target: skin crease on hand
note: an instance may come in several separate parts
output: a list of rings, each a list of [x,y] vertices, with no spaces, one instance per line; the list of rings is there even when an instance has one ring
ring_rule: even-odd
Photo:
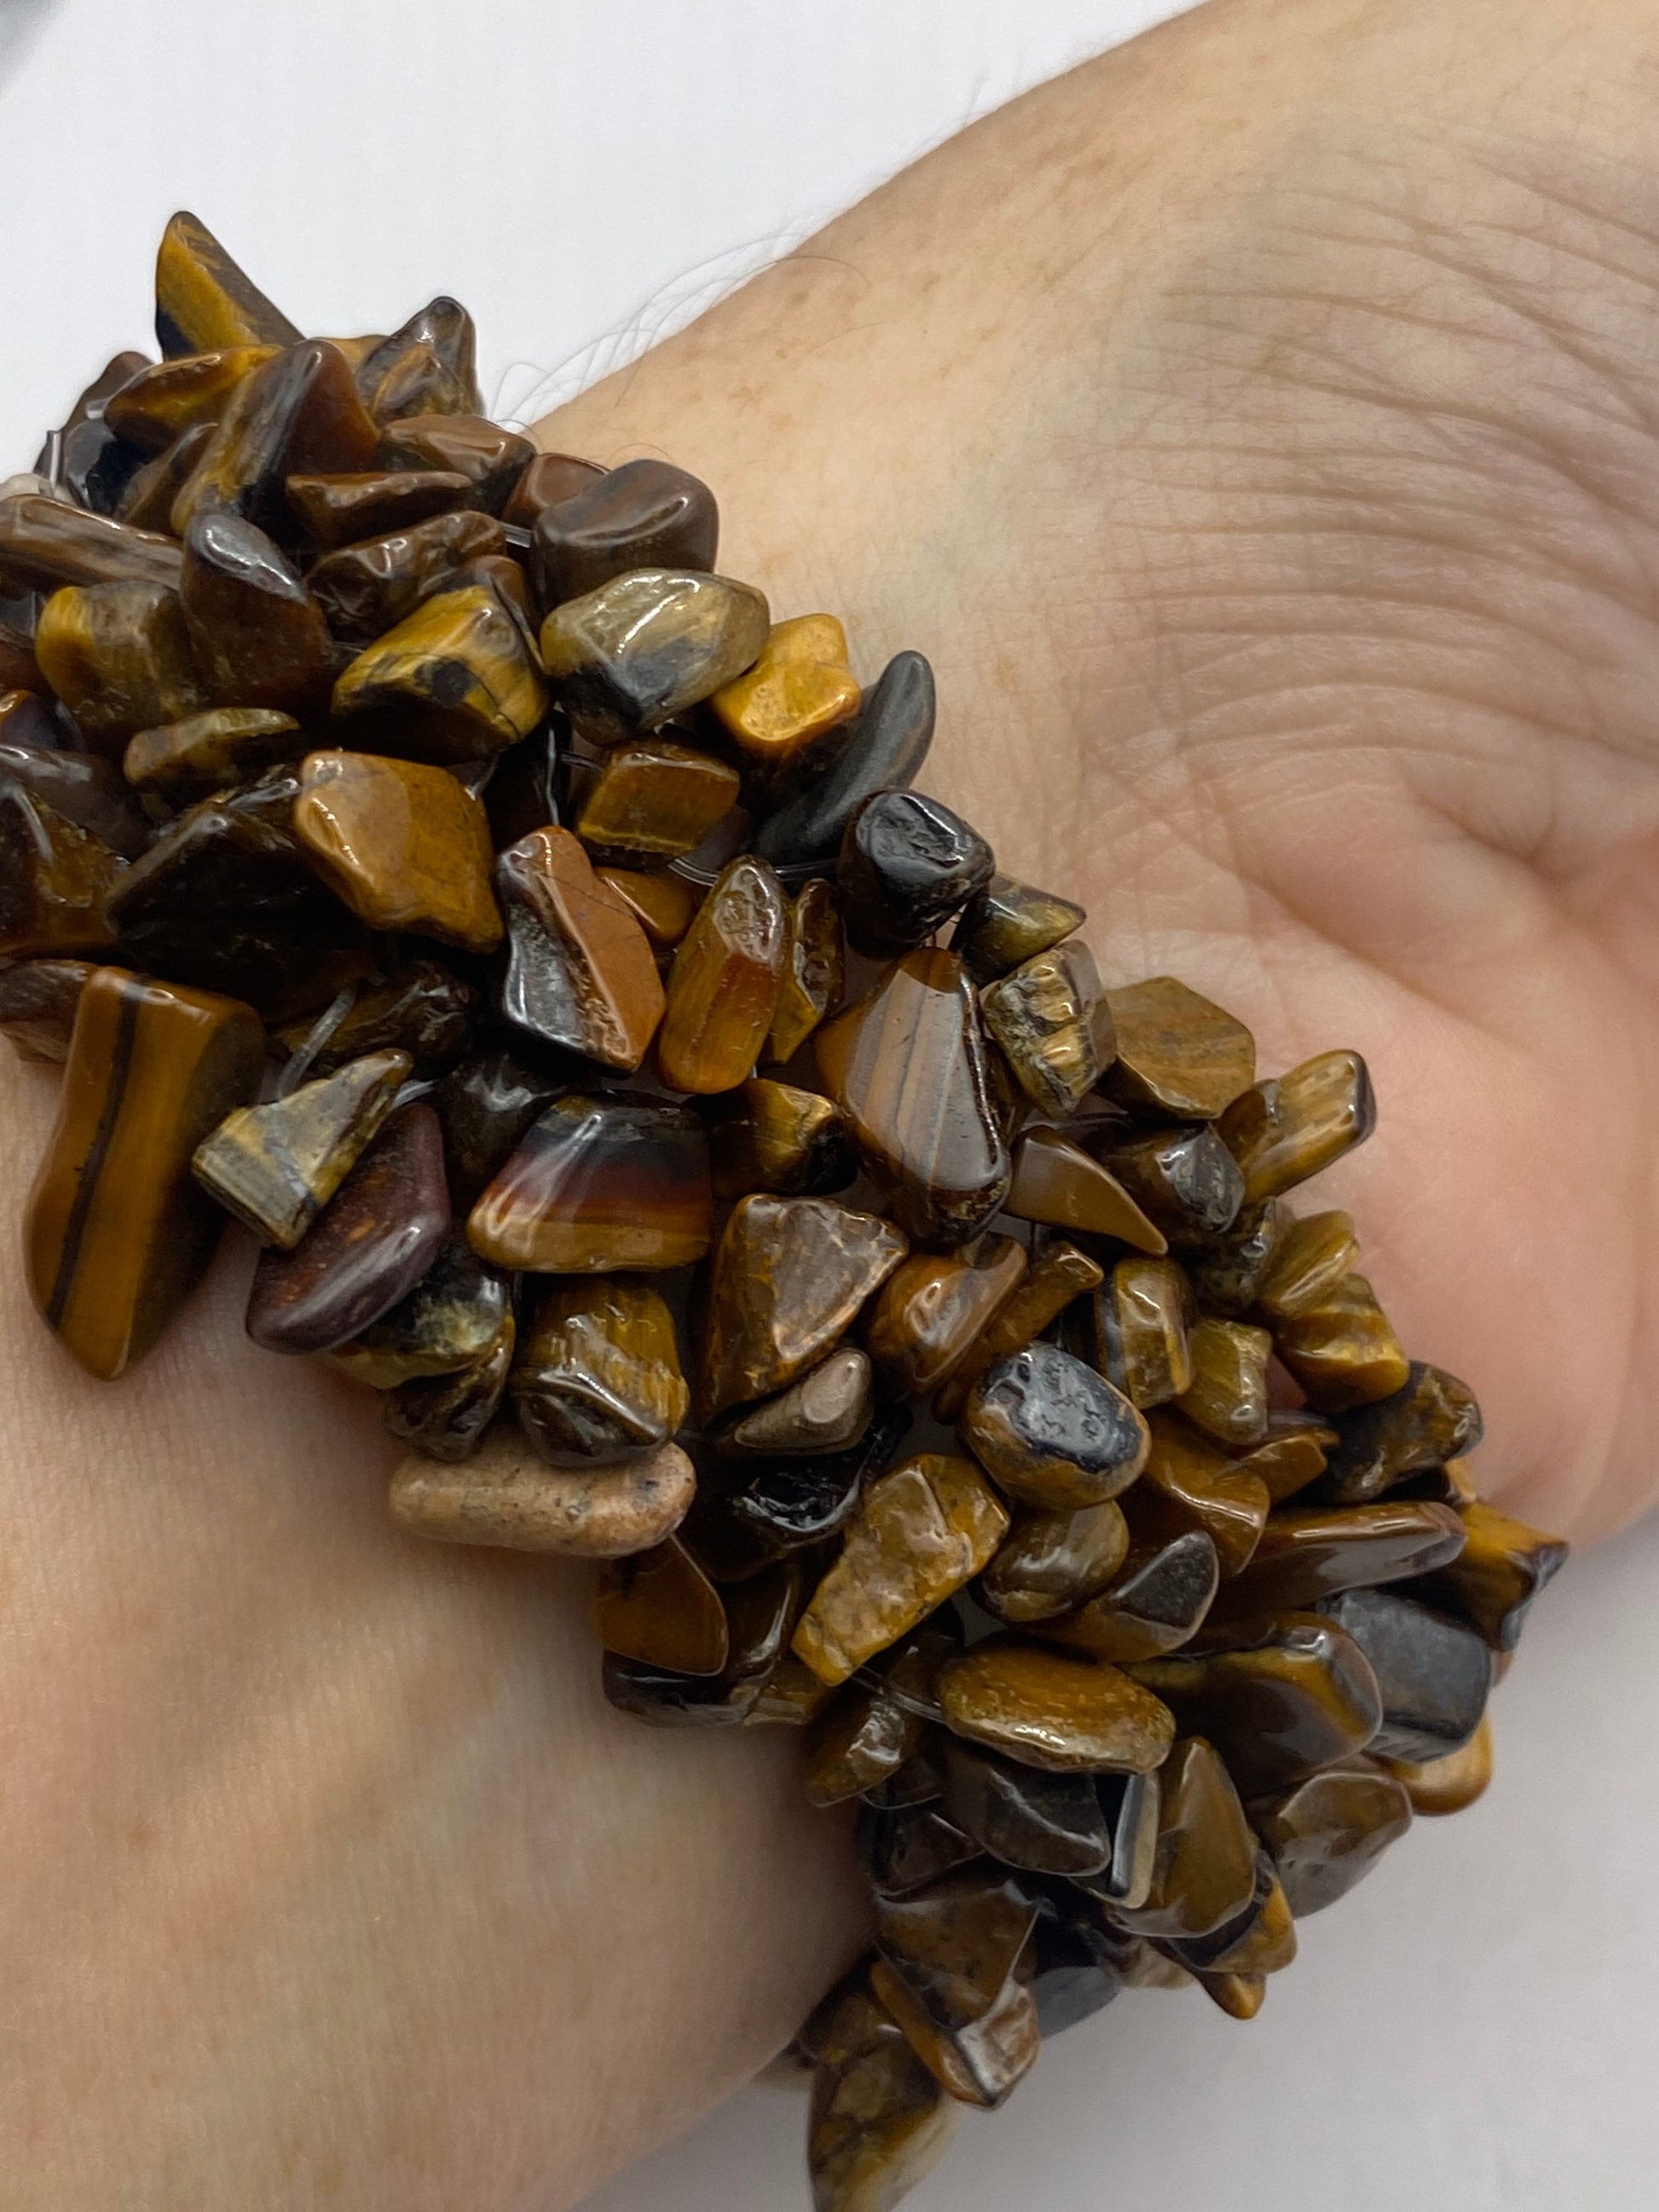
[[[1268,1070],[1334,1043],[1367,1054],[1382,1102],[1379,1135],[1327,1184],[1358,1215],[1369,1269],[1410,1348],[1470,1378],[1489,1413],[1482,1486],[1522,1514],[1583,1539],[1626,1522],[1650,1500],[1659,973],[1659,171],[1653,163],[1655,0],[1222,1],[1027,98],[929,159],[685,334],[539,427],[541,442],[611,461],[654,450],[705,476],[723,502],[722,568],[764,586],[778,613],[840,612],[866,674],[902,645],[934,659],[944,712],[927,783],[990,834],[1004,865],[1082,898],[1109,977],[1177,971],[1252,1023]],[[845,1821],[799,1806],[791,1742],[658,1735],[602,1707],[580,1572],[398,1540],[383,1518],[390,1448],[368,1400],[327,1373],[255,1352],[238,1327],[250,1255],[238,1243],[152,1362],[113,1389],[87,1383],[40,1329],[14,1267],[0,1272],[8,1425],[0,1589],[7,1912],[0,1917],[0,2163],[15,2211],[556,2212],[764,2060],[859,1940]],[[15,1219],[52,1112],[53,1075],[0,1068],[0,1205]]]

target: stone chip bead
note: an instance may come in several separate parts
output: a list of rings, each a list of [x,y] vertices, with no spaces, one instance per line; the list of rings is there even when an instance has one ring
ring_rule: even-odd
[[[780,1065],[792,1059],[826,1017],[839,1006],[844,993],[845,958],[841,915],[830,883],[823,878],[813,878],[790,902],[782,981],[763,1057]]]
[[[442,513],[427,520],[329,553],[309,570],[307,581],[337,637],[364,646],[397,626],[463,564],[503,553],[507,541],[497,520],[471,509]]]
[[[741,781],[735,769],[711,756],[663,737],[642,737],[625,741],[606,752],[573,825],[586,846],[604,859],[646,867],[659,866],[697,848],[738,798]]]
[[[1002,1050],[1027,1097],[1038,1109],[1062,1118],[1075,1111],[1110,1062],[1115,1050],[1110,1013],[1091,952],[1075,938],[1035,956],[982,991],[981,1004],[988,1032]]]
[[[949,1424],[957,1421],[975,1383],[991,1365],[1036,1340],[1075,1298],[1087,1295],[1099,1285],[1102,1271],[1095,1261],[1061,1238],[1036,1249],[1018,1284],[986,1323],[935,1395],[933,1407],[936,1418]]]
[[[1486,1717],[1467,1744],[1456,1751],[1423,1763],[1385,1758],[1381,1762],[1386,1772],[1401,1784],[1411,1802],[1413,1812],[1425,1817],[1438,1817],[1464,1810],[1480,1798],[1490,1784],[1493,1771],[1493,1744],[1490,1720]]]
[[[33,644],[41,671],[94,749],[118,759],[129,738],[142,728],[188,718],[212,702],[199,673],[178,594],[167,587],[137,582],[65,586],[53,593],[39,617]]]
[[[1226,1600],[1233,1610],[1261,1613],[1311,1607],[1344,1589],[1374,1587],[1430,1572],[1456,1559],[1464,1547],[1464,1529],[1454,1509],[1432,1501],[1398,1499],[1358,1506],[1278,1510],[1268,1518],[1249,1562],[1231,1583]]]
[[[0,698],[0,786],[15,787],[124,860],[141,857],[151,841],[152,826],[113,763],[95,755],[58,750],[58,729],[40,702],[20,693]]]
[[[254,284],[198,217],[182,210],[169,220],[158,252],[155,273],[155,324],[158,343],[169,358],[230,346],[293,344],[301,334]]]
[[[766,1078],[752,1078],[726,1095],[710,1125],[711,1160],[716,1197],[732,1199],[757,1191],[792,1196],[819,1195],[842,1189],[855,1179],[858,1155],[844,1115],[820,1094]]]
[[[346,724],[362,720],[364,744],[375,743],[410,758],[441,763],[466,761],[498,753],[531,734],[547,708],[547,688],[517,625],[494,591],[475,585],[437,592],[361,653],[334,685],[333,714]]]
[[[673,1317],[658,1291],[625,1277],[592,1277],[555,1285],[544,1294],[520,1343],[509,1387],[520,1427],[550,1464],[576,1460],[615,1460],[630,1452],[656,1449],[676,1436],[690,1411],[690,1394],[682,1372]]]
[[[543,660],[557,695],[579,732],[601,746],[621,742],[641,728],[653,729],[713,694],[752,664],[764,646],[770,620],[764,595],[747,586],[714,574],[641,568],[556,606],[543,625],[540,640]]]
[[[556,452],[539,451],[517,481],[501,516],[504,524],[532,531],[542,511],[588,490],[608,472],[599,465],[578,457]]]
[[[658,1041],[658,1063],[665,1083],[678,1091],[706,1096],[732,1090],[753,1073],[773,1021],[781,983],[787,938],[787,899],[777,878],[767,863],[745,855],[732,861],[712,888],[676,952],[667,987],[667,1004]]]
[[[333,647],[322,611],[292,566],[264,532],[239,515],[207,511],[194,517],[185,535],[179,601],[201,684],[212,704],[242,708],[267,708],[301,714],[319,710],[326,702],[332,678]]]
[[[1327,1488],[1334,1500],[1357,1504],[1376,1498],[1401,1481],[1473,1452],[1485,1432],[1480,1410],[1469,1387],[1441,1368],[1413,1362],[1405,1388],[1388,1398],[1370,1402],[1342,1415],[1336,1424],[1340,1438],[1330,1457]]]
[[[1212,1936],[1249,1911],[1257,1887],[1257,1847],[1233,1783],[1216,1749],[1204,1737],[1189,1735],[1176,1743],[1162,1772],[1158,1834],[1152,1878],[1146,1900],[1138,1910],[1122,1916],[1125,1924],[1141,1936],[1189,1942]]]
[[[713,696],[713,710],[742,752],[763,768],[790,762],[858,714],[862,694],[850,670],[845,630],[834,615],[815,613],[774,624],[753,668]]]
[[[811,1803],[821,1807],[840,1803],[872,1790],[899,1771],[921,1743],[927,1723],[908,1711],[877,1684],[860,1681],[846,1683],[811,1721],[806,1745],[805,1795]]]
[[[1383,1850],[1409,1829],[1413,1806],[1403,1784],[1364,1757],[1322,1771],[1276,1797],[1256,1802],[1250,1809],[1254,1826],[1275,1862],[1287,1903],[1298,1920],[1339,1900],[1372,1869]]]
[[[398,330],[372,347],[356,366],[356,374],[366,404],[379,421],[387,422],[408,416],[441,413],[477,416],[482,405],[476,373],[476,331],[470,313],[453,298],[439,295]]]
[[[843,835],[837,868],[837,884],[848,935],[856,950],[876,957],[908,951],[922,945],[990,880],[995,862],[988,843],[957,815],[938,801],[910,790],[874,793],[852,816]]]
[[[91,1375],[112,1380],[148,1352],[202,1273],[216,1243],[223,1218],[191,1176],[191,1161],[199,1143],[230,1111],[254,1097],[263,1066],[264,1036],[258,1018],[246,1005],[138,977],[107,965],[88,976],[81,992],[55,1125],[27,1203],[24,1228],[26,1270],[34,1302],[64,1347]]]
[[[1016,1146],[1006,1207],[1019,1218],[1078,1232],[1110,1237],[1154,1256],[1162,1256],[1169,1250],[1165,1236],[1114,1175],[1086,1152],[1053,1128],[1037,1127],[1021,1136]]]
[[[923,1453],[871,1482],[847,1529],[842,1553],[818,1585],[794,1631],[791,1647],[823,1682],[839,1683],[924,1620],[989,1562],[1008,1527],[1008,1516],[971,1462],[946,1455]]]
[[[1123,1563],[1128,1547],[1128,1530],[1121,1508],[1113,1500],[1071,1510],[1033,1513],[1021,1516],[982,1576],[975,1593],[987,1610],[1010,1626],[1019,1626],[1068,1613],[1108,1587]]]
[[[276,354],[237,386],[173,505],[172,530],[182,538],[197,514],[213,509],[237,514],[280,539],[292,532],[294,520],[286,485],[295,475],[359,471],[373,465],[377,432],[357,395],[349,365],[338,349],[324,340],[307,340]]]
[[[477,953],[493,950],[504,935],[502,921],[491,885],[492,853],[484,808],[455,778],[439,767],[364,753],[330,750],[307,755],[301,770],[301,788],[293,817],[295,832],[345,904],[374,930],[416,932]]]
[[[204,1189],[264,1243],[290,1251],[296,1246],[386,1120],[412,1065],[407,1053],[392,1050],[369,1054],[267,1103],[235,1109],[196,1149],[192,1170]]]
[[[970,900],[960,916],[951,939],[951,950],[963,958],[975,982],[986,987],[1008,975],[1071,937],[1087,918],[1084,908],[1073,902],[1000,872]],[[1101,1018],[1110,1036],[1109,1006]],[[1106,1053],[1103,1066],[1109,1062],[1111,1053]]]
[[[714,1441],[722,1456],[735,1459],[839,1454],[855,1445],[870,1427],[874,1410],[872,1369],[866,1354],[854,1346],[842,1346],[775,1396],[761,1401],[735,1417],[718,1431]]]
[[[1268,1369],[1273,1341],[1267,1331],[1247,1323],[1204,1317],[1198,1320],[1189,1333],[1188,1344],[1193,1371],[1191,1382],[1176,1401],[1179,1412],[1195,1426],[1224,1445],[1245,1449],[1266,1439],[1268,1417]]]
[[[963,2027],[952,2029],[940,2026],[901,1975],[884,1959],[877,1958],[869,1967],[871,1989],[896,2019],[915,2051],[953,2100],[988,2112],[1000,2107],[1036,2062],[1042,2030],[1025,1973],[1012,1971],[984,2013]]]
[[[1111,1500],[1133,1483],[1146,1462],[1149,1437],[1144,1417],[1112,1385],[1060,1348],[1039,1341],[986,1370],[969,1394],[959,1425],[959,1434],[1004,1492],[1021,1504],[1044,1510],[1069,1511]]]
[[[125,864],[100,838],[68,819],[15,779],[0,778],[0,960],[106,954],[115,943],[104,902]]]
[[[475,1361],[450,1373],[405,1382],[387,1392],[383,1401],[383,1419],[388,1432],[427,1456],[455,1464],[471,1456],[493,1422],[502,1400],[515,1351],[516,1324],[509,1305],[494,1341]]]
[[[710,489],[686,471],[656,459],[642,458],[574,483],[564,497],[544,503],[532,521],[532,568],[538,599],[548,610],[593,592],[617,577],[639,570],[709,571],[718,550],[719,512]]]
[[[1171,1259],[1136,1256],[1119,1261],[1091,1302],[1092,1350],[1100,1371],[1143,1411],[1182,1395],[1194,1383],[1194,1360],[1191,1337],[1200,1321],[1190,1282],[1180,1265]]]
[[[953,2107],[940,2084],[916,2055],[892,2016],[863,1987],[854,1987],[842,2000],[822,2040],[813,2082],[807,2147],[815,2212],[888,2212],[938,2162],[948,2136]]]
[[[1349,1272],[1311,1305],[1273,1322],[1274,1351],[1314,1407],[1334,1414],[1394,1396],[1409,1385],[1411,1369],[1396,1334],[1365,1276]]]
[[[1441,1604],[1474,1622],[1495,1652],[1508,1653],[1515,1650],[1532,1601],[1565,1563],[1568,1548],[1565,1544],[1479,1501],[1454,1508],[1465,1540],[1455,1559],[1412,1591],[1431,1604]]]
[[[67,1058],[79,998],[95,966],[83,960],[42,958],[16,961],[0,970],[0,1026],[20,1060],[61,1063]]]
[[[161,454],[188,432],[216,424],[237,388],[280,349],[272,343],[224,345],[147,365],[108,398],[104,407],[104,421],[129,445],[147,454]]]
[[[1270,1321],[1281,1321],[1318,1307],[1354,1267],[1359,1255],[1352,1216],[1335,1210],[1297,1218],[1285,1214],[1257,1285],[1255,1301]]]
[[[507,1269],[575,1274],[660,1270],[692,1264],[707,1254],[714,1233],[707,1141],[696,1116],[684,1108],[640,1099],[568,1094],[557,1098],[535,1121],[471,1210],[467,1235],[480,1255]]]
[[[419,1454],[403,1462],[391,1477],[390,1510],[393,1524],[409,1534],[444,1541],[603,1559],[627,1557],[667,1540],[683,1522],[696,1492],[696,1474],[688,1455],[673,1443],[623,1462],[554,1468],[511,1427],[498,1427],[460,1464],[447,1465]]]
[[[567,830],[549,827],[535,830],[501,853],[495,862],[495,882],[507,929],[508,966],[501,988],[501,1008],[508,1019],[534,1036],[623,1073],[636,1071],[646,1056],[667,1004],[649,940],[627,897],[596,875],[581,842]]]
[[[148,585],[157,589],[176,591],[182,568],[182,549],[169,537],[89,513],[61,499],[27,490],[0,499],[0,579],[13,591],[55,592],[60,586],[87,586],[113,582]]]
[[[386,427],[380,438],[377,457],[380,465],[391,471],[457,472],[465,476],[471,487],[471,504],[492,514],[500,513],[535,452],[526,438],[474,414],[434,412],[400,417]]]
[[[596,872],[599,879],[623,898],[642,927],[654,952],[659,957],[672,951],[686,933],[701,902],[697,892],[684,880],[671,873],[653,873],[603,866]]]
[[[304,1051],[307,1073],[323,1075],[371,1052],[396,1049],[410,1054],[415,1079],[428,1080],[447,1072],[469,1048],[477,997],[470,987],[436,959],[398,956],[355,982],[349,1007],[336,1000],[319,1019],[305,1018],[280,1026],[273,1035],[273,1047],[286,1057]]]
[[[726,1609],[719,1592],[677,1538],[671,1536],[650,1549],[605,1564],[594,1603],[594,1624],[604,1650],[651,1667],[699,1676],[719,1676],[726,1668],[730,1643]]]
[[[1175,1247],[1210,1246],[1230,1231],[1244,1201],[1243,1181],[1237,1164],[1213,1128],[1206,1126],[1158,1130],[1127,1144],[1113,1146],[1104,1155],[1110,1171]]]
[[[1372,1756],[1425,1764],[1459,1751],[1474,1737],[1482,1721],[1493,1678],[1492,1656],[1478,1630],[1391,1589],[1356,1588],[1325,1602],[1320,1608],[1353,1639],[1370,1662],[1383,1703],[1382,1723],[1367,1748]]]
[[[1149,1416],[1151,1443],[1144,1477],[1127,1510],[1132,1529],[1138,1539],[1160,1545],[1193,1529],[1203,1529],[1216,1545],[1224,1574],[1235,1577],[1245,1569],[1258,1547],[1272,1503],[1265,1482],[1248,1470],[1246,1462],[1164,1408]]]
[[[866,1341],[882,1384],[894,1395],[926,1397],[947,1381],[989,1321],[1017,1289],[1028,1267],[1025,1249],[1011,1237],[988,1233],[953,1254],[912,1254],[889,1278],[874,1303],[866,1329]]]
[[[866,696],[854,732],[827,773],[763,823],[756,844],[760,854],[778,866],[832,860],[839,854],[847,825],[861,804],[877,792],[908,787],[923,764],[932,744],[936,714],[936,692],[932,668],[922,654],[908,650],[895,656]]]
[[[1255,1082],[1255,1047],[1249,1031],[1234,1018],[1176,978],[1157,977],[1107,994],[1117,1037],[1117,1057],[1109,1074],[1107,1089],[1129,1104],[1184,1119],[1214,1121]]]
[[[1099,1873],[1111,1864],[1114,1838],[1091,1775],[1049,1771],[1005,1759],[957,1739],[945,1747],[945,1814],[994,1857],[1007,1865],[1063,1877]]]
[[[952,1732],[1027,1765],[1060,1772],[1151,1772],[1164,1763],[1174,1737],[1176,1726],[1167,1706],[1115,1667],[1084,1656],[999,1634],[947,1662],[940,1676],[939,1694],[945,1723]]]
[[[1206,1618],[1219,1587],[1220,1566],[1216,1544],[1206,1530],[1195,1528],[1161,1543],[1153,1539],[1129,1547],[1121,1571],[1103,1589],[1060,1617],[1043,1619],[1037,1626],[1042,1637],[1121,1665],[1164,1654],[1190,1642]]]
[[[286,712],[264,708],[216,708],[176,724],[137,732],[127,745],[122,768],[130,786],[177,803],[191,801],[255,778],[271,767],[295,762],[309,748],[297,720]]]
[[[296,475],[287,481],[288,497],[312,539],[330,550],[398,531],[466,505],[471,488],[466,477],[455,471],[369,471],[333,475]]]
[[[1218,1133],[1244,1173],[1246,1201],[1253,1205],[1279,1195],[1332,1164],[1372,1134],[1376,1119],[1376,1102],[1365,1062],[1357,1052],[1340,1050],[1318,1054],[1279,1078],[1259,1083],[1237,1096],[1220,1119]]]

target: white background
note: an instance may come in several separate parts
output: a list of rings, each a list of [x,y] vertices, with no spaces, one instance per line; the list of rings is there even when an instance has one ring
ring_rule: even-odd
[[[63,0],[27,41],[30,9],[0,1],[0,468],[28,465],[41,432],[112,350],[149,343],[149,275],[158,232],[176,205],[193,207],[302,327],[322,332],[391,328],[434,291],[453,290],[478,317],[484,388],[502,413],[527,416],[637,349],[933,143],[1024,87],[1173,10],[1152,0]],[[1055,2044],[1003,2115],[964,2122],[948,2160],[911,2201],[917,2212],[1097,2212],[1127,2205],[1226,2212],[1651,2212],[1659,2186],[1659,1522],[1611,1551],[1573,1565],[1547,1601],[1498,1704],[1499,1778],[1484,1803],[1458,1821],[1421,1824],[1352,1899],[1305,1926],[1302,1956],[1251,2026],[1228,2022],[1196,1995],[1133,1995]],[[588,2212],[794,2212],[805,2206],[797,2100],[757,2087],[592,2199]]]

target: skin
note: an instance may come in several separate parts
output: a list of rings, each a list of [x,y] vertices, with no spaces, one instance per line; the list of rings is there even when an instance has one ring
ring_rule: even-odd
[[[1269,1069],[1340,1042],[1369,1057],[1384,1112],[1378,1137],[1322,1186],[1359,1218],[1368,1269],[1409,1346],[1477,1381],[1490,1422],[1480,1480],[1513,1510],[1584,1540],[1626,1522],[1652,1494],[1659,860],[1659,185],[1650,129],[1659,13],[1652,0],[1224,0],[1030,96],[935,155],[689,331],[541,427],[543,442],[607,460],[661,451],[716,485],[727,516],[721,566],[764,583],[779,613],[841,612],[863,672],[916,643],[939,668],[943,729],[925,781],[991,835],[1004,866],[1083,898],[1109,980],[1175,969],[1250,1021]],[[113,1391],[88,1384],[43,1337],[13,1268],[0,1270],[0,1350],[9,1413],[0,1595],[8,1905],[0,1920],[0,2150],[19,2212],[344,2207],[362,2212],[553,2212],[704,2107],[774,2051],[859,1939],[844,1822],[799,1808],[790,1741],[664,1737],[611,1718],[599,1700],[580,1572],[395,1540],[383,1523],[389,1449],[368,1402],[325,1372],[255,1354],[238,1328],[249,1260],[235,1249],[149,1365]],[[0,1069],[0,1208],[15,1219],[51,1117],[55,1078]]]

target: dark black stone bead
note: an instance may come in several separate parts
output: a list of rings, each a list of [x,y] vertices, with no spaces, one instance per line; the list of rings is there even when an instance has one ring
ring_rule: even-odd
[[[718,544],[719,514],[714,494],[699,479],[665,462],[641,458],[611,471],[574,495],[542,509],[532,527],[532,572],[539,604],[544,610],[584,594],[623,573],[643,568],[704,571],[713,569]]]
[[[931,665],[921,654],[907,651],[896,655],[866,696],[856,729],[823,779],[763,823],[754,842],[754,851],[779,867],[831,860],[839,852],[847,825],[860,805],[878,791],[908,787],[920,771],[932,744],[935,717],[935,688]]]
[[[1473,1736],[1483,1716],[1492,1683],[1492,1657],[1485,1640],[1475,1629],[1386,1589],[1355,1589],[1329,1600],[1320,1607],[1358,1644],[1376,1674],[1382,1700],[1382,1722],[1367,1749],[1386,1757],[1419,1764],[1459,1750]]]
[[[1048,1771],[1017,1764],[953,1739],[945,1747],[946,1784],[943,1809],[958,1826],[998,1859],[1017,1868],[1067,1876],[1101,1873],[1112,1864],[1114,1837],[1091,1775]]]
[[[792,1552],[821,1541],[840,1531],[854,1511],[866,1482],[890,1465],[912,1423],[906,1407],[895,1407],[879,1411],[857,1445],[842,1453],[781,1462],[760,1469],[727,1498],[726,1510],[739,1527],[775,1553]]]
[[[923,945],[988,883],[994,871],[994,856],[988,842],[949,808],[920,793],[889,790],[875,793],[860,805],[843,832],[836,879],[848,938],[857,950],[876,957],[899,954]]]

